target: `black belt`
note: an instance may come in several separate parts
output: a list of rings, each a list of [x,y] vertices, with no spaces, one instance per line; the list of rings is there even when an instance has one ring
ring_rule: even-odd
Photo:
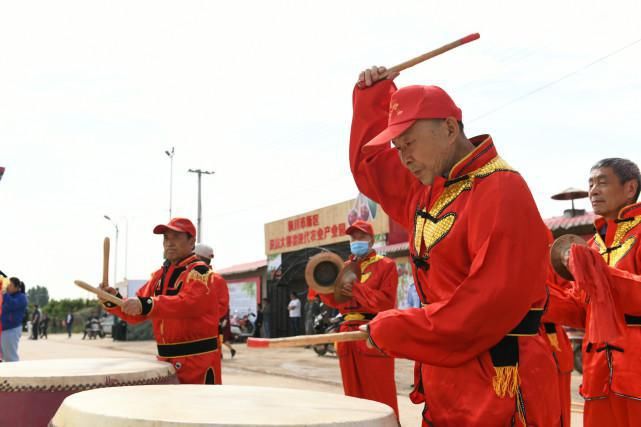
[[[551,334],[556,333],[556,327],[554,323],[544,323],[544,326],[546,334]]]
[[[641,326],[641,316],[636,316],[625,314],[625,321],[627,326]]]
[[[533,336],[538,334],[541,318],[543,314],[543,309],[531,309],[517,326],[500,341],[495,346],[490,349],[490,354],[495,367],[514,366],[519,362],[518,343],[518,336]]]
[[[530,309],[530,310],[517,326],[509,333],[508,332],[507,336],[530,336],[537,335],[541,321],[541,318],[543,314],[543,309]]]
[[[158,354],[160,357],[171,358],[190,356],[214,351],[218,349],[218,337],[213,337],[195,341],[172,344],[157,344]]]

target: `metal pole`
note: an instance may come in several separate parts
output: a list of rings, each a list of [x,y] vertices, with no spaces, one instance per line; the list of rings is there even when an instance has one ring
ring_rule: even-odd
[[[210,171],[198,169],[189,169],[188,172],[195,173],[198,175],[198,199],[197,222],[197,242],[200,243],[201,241],[201,234],[202,212],[202,197],[201,190],[202,186],[201,182],[202,174],[206,174],[211,175],[215,173],[214,171]]]
[[[118,251],[118,244],[119,230],[117,224],[114,223],[115,228],[116,230],[115,249],[114,270],[114,281],[116,285],[118,283],[117,274]]]
[[[201,184],[202,172],[198,172],[198,201],[197,224],[197,242],[200,243],[201,239],[201,232],[202,210],[202,205]]]
[[[173,187],[173,160],[175,151],[173,146],[170,151],[166,150],[165,153],[170,159],[170,169],[169,202],[169,217],[171,220],[172,216],[172,209]]]
[[[125,217],[126,224],[125,245],[125,258],[124,277],[125,281],[127,280],[127,276],[128,270],[127,266],[128,264],[128,219],[129,218]]]
[[[171,220],[172,216],[172,212],[173,194],[173,147],[172,150],[172,155],[170,161],[170,192],[169,213],[169,217]]]

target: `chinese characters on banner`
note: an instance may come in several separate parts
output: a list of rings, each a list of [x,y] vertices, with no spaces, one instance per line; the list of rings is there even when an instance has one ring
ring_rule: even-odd
[[[296,251],[305,248],[323,246],[349,240],[345,230],[351,222],[349,217],[350,213],[355,210],[357,200],[353,199],[333,205],[265,224],[265,252],[268,256],[280,253]],[[389,232],[389,219],[385,213],[379,209],[377,215],[372,215],[372,208],[368,206],[367,219],[373,223],[376,234],[384,235]],[[373,212],[377,212],[376,205],[372,202],[370,203],[375,206]],[[360,210],[364,210],[360,203]]]
[[[319,226],[319,214],[305,216],[287,221],[287,228],[288,234],[279,238],[273,238],[269,240],[269,251],[275,251],[280,250],[283,252],[290,248],[311,243],[324,244],[326,240],[333,239],[346,235],[346,223],[341,223],[323,226]]]

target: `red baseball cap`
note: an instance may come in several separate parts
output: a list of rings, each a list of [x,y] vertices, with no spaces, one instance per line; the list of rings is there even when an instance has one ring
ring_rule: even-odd
[[[196,230],[194,225],[189,219],[185,218],[181,218],[177,217],[170,220],[168,224],[160,224],[154,227],[153,232],[155,234],[164,234],[167,230],[171,230],[179,232],[184,232],[188,234],[192,237],[196,236]]]
[[[436,86],[428,86],[415,85],[402,88],[393,93],[390,102],[387,128],[367,143],[363,148],[366,149],[387,144],[393,139],[399,136],[413,125],[418,119],[445,119],[451,116],[458,121],[462,121],[462,112],[444,90]]]
[[[351,226],[347,228],[346,233],[346,234],[350,235],[355,231],[361,231],[371,236],[374,236],[374,232],[371,223],[361,220],[356,220]]]

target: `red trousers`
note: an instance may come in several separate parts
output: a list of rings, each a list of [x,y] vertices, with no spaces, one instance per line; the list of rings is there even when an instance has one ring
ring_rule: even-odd
[[[176,370],[177,376],[180,384],[222,384],[221,365],[220,351],[213,351],[205,354],[192,356],[172,358],[164,358],[158,357],[158,360],[164,361],[172,364]]]
[[[571,416],[571,373],[559,373],[559,388],[561,407],[561,411],[563,426],[570,426]]]
[[[394,359],[382,354],[377,350],[367,348],[365,341],[337,342],[337,353],[339,360],[344,391],[345,395],[360,398],[381,402],[391,407],[398,418],[399,414],[397,400],[397,396],[394,372]],[[340,332],[358,330],[358,325],[343,324]]]
[[[641,426],[641,402],[633,399],[625,398],[611,394],[605,399],[591,400],[585,402],[584,415],[584,427],[631,427]]]

